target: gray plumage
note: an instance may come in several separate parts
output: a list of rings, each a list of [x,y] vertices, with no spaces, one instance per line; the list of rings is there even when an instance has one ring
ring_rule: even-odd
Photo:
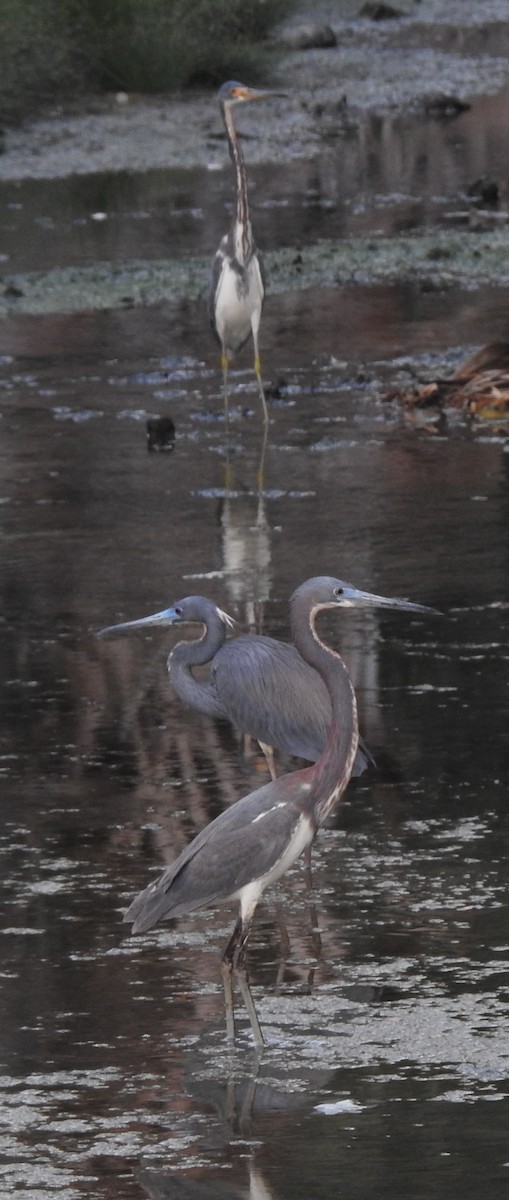
[[[191,707],[210,716],[229,720],[239,732],[250,735],[266,748],[274,748],[283,753],[315,762],[324,750],[331,721],[331,703],[327,688],[317,671],[305,662],[294,645],[261,635],[243,634],[226,641],[228,627],[234,623],[213,601],[201,596],[190,596],[178,601],[167,609],[140,620],[111,627],[102,633],[115,633],[145,626],[196,623],[205,626],[202,638],[178,643],[168,657],[169,679],[178,696]],[[366,769],[369,754],[363,747],[358,749],[352,774],[359,775]],[[210,681],[195,679],[193,667],[211,664]],[[268,752],[268,762],[274,777],[272,760]]]
[[[315,762],[324,750],[331,722],[331,702],[326,686],[317,672],[304,661],[294,645],[261,635],[247,634],[228,640],[214,656],[211,673],[211,686],[226,717],[241,731],[285,754]],[[352,774],[360,775],[368,765],[364,750],[358,749]]]
[[[264,1041],[247,978],[244,955],[252,918],[263,890],[282,875],[311,844],[316,833],[342,795],[350,777],[358,741],[357,709],[353,687],[341,657],[320,641],[315,625],[317,613],[327,608],[372,606],[427,611],[421,606],[364,593],[331,577],[318,577],[305,582],[291,597],[291,625],[296,645],[305,660],[318,671],[329,692],[331,703],[331,724],[325,749],[316,764],[278,779],[239,800],[206,827],[159,878],[134,899],[123,919],[133,922],[133,932],[143,932],[161,919],[175,917],[225,899],[239,899],[240,913],[222,959],[228,1041],[234,1043],[233,977],[238,982],[249,1016],[255,1041],[260,1046]]]
[[[155,883],[151,884],[138,895],[125,914],[125,920],[133,923],[133,933],[144,932],[160,920],[170,916],[175,917],[235,896],[253,880],[253,862],[256,862],[256,877],[264,877],[280,861],[288,844],[294,836],[301,819],[300,805],[306,801],[310,787],[304,770],[302,779],[295,779],[295,773],[278,779],[278,798],[275,804],[272,782],[254,791],[224,811],[201,831]]]

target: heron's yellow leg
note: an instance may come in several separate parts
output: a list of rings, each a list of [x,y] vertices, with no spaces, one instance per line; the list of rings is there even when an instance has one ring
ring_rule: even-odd
[[[267,408],[262,378],[260,356],[256,350],[254,360],[254,369],[259,389],[262,404],[264,425],[267,426],[269,421]]]
[[[228,390],[228,373],[229,363],[228,356],[224,350],[221,355],[221,364],[223,375],[224,405],[225,422],[227,429],[229,425],[229,413]]]
[[[259,506],[260,510],[257,519],[257,527],[262,528],[266,528],[266,520],[263,505],[263,495],[265,458],[268,433],[268,424],[264,424],[263,437],[257,475],[257,482],[259,497]]]

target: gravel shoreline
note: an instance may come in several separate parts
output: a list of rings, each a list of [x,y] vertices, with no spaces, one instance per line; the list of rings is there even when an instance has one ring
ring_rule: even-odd
[[[302,9],[278,34],[280,46],[287,45],[290,32],[302,23],[328,23],[334,30],[338,46],[324,50],[283,50],[274,84],[288,92],[288,97],[242,115],[242,131],[249,144],[250,164],[314,157],[321,153],[332,124],[339,128],[346,98],[348,115],[420,106],[428,96],[442,92],[466,100],[474,96],[509,91],[509,34],[506,0],[446,0],[402,0],[400,8],[408,14],[398,19],[378,21],[356,18],[362,0],[341,0],[313,5],[311,12]],[[4,153],[0,157],[0,183],[31,178],[49,179],[88,173],[126,170],[134,172],[155,168],[207,166],[210,170],[223,168],[227,155],[219,112],[210,91],[152,98],[122,95],[84,98],[81,112],[59,110],[6,132]]]

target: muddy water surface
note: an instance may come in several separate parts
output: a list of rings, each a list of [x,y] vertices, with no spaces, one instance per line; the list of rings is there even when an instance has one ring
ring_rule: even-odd
[[[258,243],[267,250],[288,245],[308,246],[320,239],[339,239],[351,234],[392,234],[433,227],[495,227],[506,224],[509,187],[506,150],[509,134],[507,95],[476,98],[470,109],[451,121],[421,111],[360,114],[326,109],[314,118],[321,152],[309,160],[249,166],[250,193]],[[208,168],[112,172],[64,179],[25,179],[0,182],[0,250],[8,273],[87,265],[106,259],[116,264],[129,260],[210,255],[224,231],[232,210],[231,164],[215,143]],[[474,186],[481,180],[497,184],[499,203],[480,203]],[[244,139],[247,157],[257,145],[256,134]]]
[[[263,332],[267,379],[278,381],[260,486],[261,420],[248,362],[240,359],[232,376],[232,444],[227,455],[216,360],[200,303],[72,316],[14,317],[1,326],[0,487],[2,521],[1,622],[1,857],[0,1193],[36,1197],[312,1197],[505,1197],[509,1170],[509,967],[507,760],[509,625],[509,454],[504,430],[448,422],[437,434],[409,426],[379,396],[402,371],[454,366],[472,346],[505,335],[507,296],[496,288],[434,293],[395,286],[271,298]],[[129,899],[217,812],[266,778],[264,763],[230,728],[184,709],[166,684],[165,657],[177,637],[170,632],[98,642],[98,627],[153,611],[187,593],[203,591],[248,627],[288,637],[288,596],[303,577],[329,572],[381,593],[406,595],[442,610],[437,618],[346,613],[327,620],[323,631],[344,655],[357,685],[363,732],[378,764],[355,783],[317,842],[312,907],[297,865],[260,907],[250,946],[251,978],[268,1048],[257,1060],[241,1009],[238,1054],[226,1054],[218,958],[235,916],[229,908],[212,909],[132,939],[120,921]],[[153,415],[173,418],[174,449],[148,452],[146,422]],[[281,908],[288,927],[291,950],[281,959]],[[105,235],[104,257],[115,257],[115,247]]]

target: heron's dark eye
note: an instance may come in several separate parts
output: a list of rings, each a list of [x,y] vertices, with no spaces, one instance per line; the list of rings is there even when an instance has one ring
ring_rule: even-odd
[[[182,615],[182,610],[181,606],[176,606],[174,610],[175,614],[178,616]]]
[[[334,593],[336,596],[340,596],[344,594],[344,590],[342,587],[338,587],[334,589]]]

